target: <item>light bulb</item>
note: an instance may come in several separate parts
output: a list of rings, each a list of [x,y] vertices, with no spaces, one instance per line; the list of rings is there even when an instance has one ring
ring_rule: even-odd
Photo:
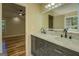
[[[55,5],[55,3],[51,3],[51,5]]]
[[[46,5],[45,7],[47,10],[48,6],[48,5]]]
[[[51,7],[51,4],[46,5],[49,7]]]
[[[56,5],[54,7],[56,8],[60,5]]]

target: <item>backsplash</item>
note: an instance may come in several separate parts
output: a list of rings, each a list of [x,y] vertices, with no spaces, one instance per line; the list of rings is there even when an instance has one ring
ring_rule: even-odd
[[[71,34],[72,38],[73,39],[79,39],[79,34],[77,33],[78,34],[74,33],[68,33],[68,36],[70,36]]]
[[[53,31],[47,31],[47,35],[48,34],[54,35],[61,36],[61,33],[64,37],[64,32],[62,31],[55,30]],[[69,39],[69,36],[73,37],[71,38],[74,39],[79,39],[79,34],[77,33],[67,33]]]

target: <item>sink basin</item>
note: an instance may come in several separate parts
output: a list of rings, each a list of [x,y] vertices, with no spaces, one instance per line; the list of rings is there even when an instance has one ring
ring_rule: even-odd
[[[59,36],[61,35],[57,35],[45,34],[41,33],[43,34],[40,33],[36,35],[41,38],[51,42],[55,42],[59,44],[70,45],[72,46],[74,44],[79,45],[79,40],[66,38]]]

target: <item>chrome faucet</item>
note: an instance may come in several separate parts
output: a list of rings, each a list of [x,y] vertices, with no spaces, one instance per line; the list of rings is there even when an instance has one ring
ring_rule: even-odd
[[[47,34],[46,33],[46,32],[44,28],[41,28],[41,33]]]
[[[64,29],[64,37],[67,38],[67,34],[68,28]]]

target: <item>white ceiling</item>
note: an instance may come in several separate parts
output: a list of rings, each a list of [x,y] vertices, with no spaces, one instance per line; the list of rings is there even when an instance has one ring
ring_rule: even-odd
[[[54,15],[62,15],[70,12],[77,11],[78,7],[77,8],[78,4],[76,3],[66,3],[68,4],[64,4],[64,5],[57,8],[51,11],[55,12],[54,13]]]
[[[26,3],[16,3],[16,4],[26,7]]]
[[[65,4],[55,9],[54,9],[50,11],[54,14],[52,15],[62,15],[70,12],[77,11],[78,6],[77,8],[78,4],[78,3],[65,3]],[[16,3],[22,6],[25,6],[26,8],[27,3]],[[40,5],[44,5],[46,4],[42,4]]]

